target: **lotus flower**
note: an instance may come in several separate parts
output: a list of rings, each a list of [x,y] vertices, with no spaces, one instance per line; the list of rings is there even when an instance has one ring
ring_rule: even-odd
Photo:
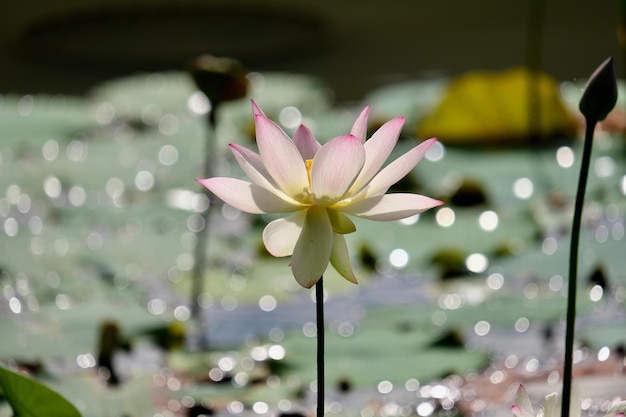
[[[511,408],[514,417],[535,417],[532,405],[529,397],[523,385],[520,385],[517,392],[515,403]],[[544,406],[537,412],[536,417],[560,417],[561,405],[558,394],[555,392],[546,396]],[[572,392],[570,412],[570,417],[580,417],[581,413],[581,408],[580,395],[577,387],[575,384],[572,388]],[[623,417],[626,410],[626,401],[622,401],[614,404],[607,410],[605,417],[610,417],[614,416]]]
[[[263,242],[269,253],[277,257],[292,256],[291,267],[296,281],[305,288],[311,288],[320,279],[330,262],[339,274],[349,281],[356,283],[344,235],[355,231],[356,227],[348,215],[379,221],[388,221],[406,218],[442,204],[442,202],[425,196],[407,193],[385,194],[390,187],[411,171],[435,142],[435,138],[426,140],[383,168],[399,137],[404,121],[404,117],[397,117],[387,122],[366,141],[367,121],[370,109],[366,107],[359,115],[349,134],[336,137],[321,145],[306,126],[302,125],[296,130],[292,139],[276,124],[267,117],[253,100],[252,106],[255,119],[256,137],[259,153],[236,144],[230,144],[231,151],[250,181],[221,177],[196,180],[228,204],[242,211],[253,214],[290,213],[287,217],[277,219],[269,223],[263,231]]]
[[[526,390],[523,385],[520,385],[517,392],[515,403],[511,408],[514,417],[536,417],[533,409],[532,404]],[[560,404],[558,401],[559,395],[555,392],[547,395],[545,398],[544,406],[540,408],[536,416],[537,417],[558,417],[559,415]],[[571,412],[570,417],[580,417],[580,402],[578,394],[576,390],[573,390],[572,402],[574,406],[570,408]]]

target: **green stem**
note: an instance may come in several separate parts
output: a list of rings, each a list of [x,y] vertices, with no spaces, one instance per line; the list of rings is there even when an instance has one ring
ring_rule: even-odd
[[[210,221],[213,205],[213,199],[210,192],[206,187],[202,187],[202,192],[209,201],[209,207],[200,214],[204,224],[195,234],[196,238],[196,242],[194,250],[194,263],[192,271],[192,277],[190,301],[192,317],[198,321],[201,333],[202,331],[203,319],[201,313],[201,307],[199,298],[204,290],[204,275],[207,261],[206,256],[208,248],[208,237]],[[203,168],[204,178],[208,178],[213,176],[213,171],[216,140],[215,136],[216,128],[216,113],[217,103],[207,115],[207,127],[205,141]],[[208,342],[203,334],[199,336],[199,349],[206,349]]]
[[[316,302],[317,337],[317,417],[324,417],[324,378],[325,380],[324,371],[324,307],[323,284],[323,277],[321,277],[315,286]]]
[[[585,193],[592,149],[593,134],[597,121],[586,119],[586,128],[581,166],[574,211],[569,259],[569,275],[567,301],[565,348],[563,378],[563,389],[562,398],[561,417],[569,417],[571,394],[574,339],[574,332],[576,313],[576,305],[578,252],[581,224]]]

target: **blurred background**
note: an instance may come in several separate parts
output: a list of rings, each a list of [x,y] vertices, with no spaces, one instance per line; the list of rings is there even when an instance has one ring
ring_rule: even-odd
[[[18,93],[55,93],[80,94],[104,80],[139,72],[181,69],[188,59],[203,53],[236,58],[253,71],[289,71],[320,76],[330,85],[339,101],[357,100],[374,88],[407,79],[454,74],[473,69],[501,69],[525,64],[530,1],[503,2],[497,0],[424,2],[409,0],[393,0],[385,3],[359,0],[329,1],[300,0],[296,1],[230,1],[66,0],[60,1],[26,0],[18,2],[3,1],[0,7],[0,91]],[[620,13],[617,1],[553,0],[545,2],[541,68],[562,81],[582,77],[607,55],[620,55],[617,34]]]
[[[522,381],[535,400],[560,389],[569,237],[584,123],[577,106],[588,75],[609,56],[615,56],[618,75],[626,68],[618,35],[624,2],[571,0],[472,1],[364,0],[57,0],[0,1],[0,363],[29,373],[66,396],[87,417],[160,417],[312,415],[314,400],[315,314],[311,293],[295,283],[286,259],[270,257],[260,240],[263,228],[272,217],[248,215],[209,197],[193,179],[206,176],[244,177],[226,144],[232,142],[255,148],[250,97],[289,134],[304,122],[321,142],[348,131],[364,106],[370,104],[369,134],[394,116],[407,116],[392,159],[433,135],[441,139],[391,192],[413,192],[442,199],[446,206],[385,225],[356,218],[357,232],[346,236],[359,285],[348,283],[328,268],[324,280],[327,332],[327,402],[330,414],[360,417],[508,417],[516,389]],[[618,107],[597,130],[582,234],[576,361],[588,416],[603,415],[613,400],[626,398],[626,275],[623,258],[626,223],[626,101],[621,81]],[[190,75],[190,61],[203,54],[238,59],[251,73],[221,71],[220,65]],[[224,92],[201,87],[201,80],[224,80]],[[14,415],[0,396],[0,417]],[[540,76],[514,67],[540,70],[552,77]]]

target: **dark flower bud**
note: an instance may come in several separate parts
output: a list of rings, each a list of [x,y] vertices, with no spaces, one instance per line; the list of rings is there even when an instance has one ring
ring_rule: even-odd
[[[237,61],[227,58],[221,58],[208,55],[203,55],[191,61],[190,72],[197,86],[207,97],[214,105],[220,103],[245,97],[247,93],[248,83],[247,77],[248,71]]]
[[[601,121],[605,119],[608,114],[614,107],[616,103],[618,94],[614,61],[612,57],[608,57],[595,71],[591,76],[588,81],[578,107],[587,120]]]

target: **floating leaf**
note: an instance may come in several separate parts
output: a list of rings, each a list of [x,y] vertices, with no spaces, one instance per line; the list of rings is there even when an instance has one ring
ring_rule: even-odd
[[[42,384],[34,380],[0,366],[0,386],[16,417],[80,417],[79,411],[67,400],[59,394]]]
[[[500,73],[480,72],[471,72],[456,79],[450,85],[438,108],[424,120],[418,130],[418,137],[437,136],[447,144],[474,144],[505,145],[527,143],[533,135],[543,139],[558,137],[573,137],[577,129],[577,124],[573,117],[566,109],[560,97],[558,88],[554,80],[545,74],[533,73],[526,69],[511,69]]]

